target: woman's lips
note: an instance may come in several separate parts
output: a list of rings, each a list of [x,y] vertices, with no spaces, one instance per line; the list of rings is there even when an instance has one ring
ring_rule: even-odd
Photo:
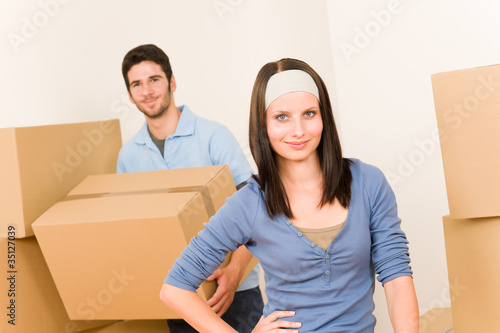
[[[296,149],[301,149],[305,147],[307,145],[308,141],[298,141],[294,142],[286,142],[291,148]]]

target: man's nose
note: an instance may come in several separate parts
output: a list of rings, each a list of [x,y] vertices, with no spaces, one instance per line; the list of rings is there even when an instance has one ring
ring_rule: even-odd
[[[142,95],[146,96],[150,95],[153,91],[152,87],[148,84],[144,84],[146,85],[143,85]]]

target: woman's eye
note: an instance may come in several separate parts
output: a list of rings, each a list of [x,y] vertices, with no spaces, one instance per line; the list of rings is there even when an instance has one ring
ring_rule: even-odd
[[[279,120],[286,120],[287,118],[287,116],[283,114],[276,116],[276,119]]]
[[[304,114],[306,115],[304,116],[309,118],[315,115],[315,112],[313,111],[308,111]]]

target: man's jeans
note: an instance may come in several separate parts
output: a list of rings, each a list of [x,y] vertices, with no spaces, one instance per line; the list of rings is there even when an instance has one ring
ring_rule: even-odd
[[[252,289],[236,292],[232,303],[226,312],[222,317],[223,320],[240,333],[250,333],[258,322],[263,313],[263,309],[264,305],[260,289],[261,288],[257,287]],[[183,320],[179,319],[173,320],[166,320],[170,329],[170,333],[194,333],[198,332]]]

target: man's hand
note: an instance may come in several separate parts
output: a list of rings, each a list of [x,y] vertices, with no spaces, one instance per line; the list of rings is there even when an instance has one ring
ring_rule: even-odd
[[[207,302],[210,307],[218,314],[216,315],[222,316],[227,310],[231,304],[234,298],[235,293],[239,283],[238,276],[233,272],[227,267],[217,269],[207,280],[208,281],[216,280],[218,286],[214,294]]]
[[[218,269],[206,280],[209,281],[216,280],[218,286],[215,293],[207,302],[210,307],[221,317],[227,310],[233,301],[235,293],[245,272],[247,266],[252,256],[248,251],[245,246],[242,246],[232,253],[231,259],[227,266]]]

